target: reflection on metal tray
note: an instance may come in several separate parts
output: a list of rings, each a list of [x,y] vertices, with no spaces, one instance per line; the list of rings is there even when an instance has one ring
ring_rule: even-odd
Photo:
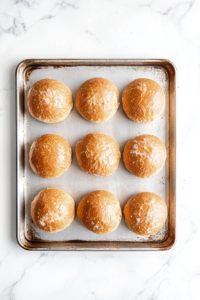
[[[175,240],[175,69],[172,63],[167,60],[84,60],[65,59],[51,60],[32,60],[22,61],[17,68],[16,73],[17,130],[17,240],[22,247],[29,250],[166,250],[171,248]],[[44,78],[52,78],[62,81],[72,90],[74,102],[77,90],[82,83],[92,77],[105,77],[112,81],[117,87],[121,94],[126,85],[136,78],[149,78],[158,82],[164,90],[166,98],[166,107],[161,117],[155,122],[148,124],[139,124],[128,119],[124,113],[121,105],[113,118],[102,124],[94,124],[82,118],[74,107],[67,119],[57,124],[46,124],[38,121],[29,114],[26,104],[27,91],[34,82]],[[97,235],[87,230],[80,222],[76,216],[74,221],[66,230],[56,233],[49,233],[39,230],[32,221],[30,213],[30,204],[37,193],[47,187],[53,187],[60,188],[68,192],[74,199],[77,205],[83,196],[92,191],[101,189],[110,191],[119,199],[122,209],[129,198],[139,192],[149,191],[156,193],[165,199],[168,209],[168,217],[166,223],[160,231],[152,236],[142,237],[131,232],[126,225],[123,218],[121,224],[113,233],[106,235]],[[122,158],[118,170],[112,175],[105,178],[100,178],[84,173],[79,167],[75,155],[75,144],[87,134],[93,132],[107,133],[119,142],[121,153],[128,139],[141,134],[152,134],[158,136],[165,144],[168,156],[165,166],[159,174],[149,179],[143,179],[135,177],[125,169]],[[33,173],[28,162],[28,156],[30,145],[36,138],[45,133],[60,134],[68,140],[73,150],[73,161],[68,171],[58,178],[50,179],[43,179]]]

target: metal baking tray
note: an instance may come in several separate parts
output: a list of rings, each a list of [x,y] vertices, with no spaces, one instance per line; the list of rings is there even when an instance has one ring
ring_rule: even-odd
[[[175,103],[176,73],[174,65],[170,61],[163,59],[117,59],[29,59],[21,62],[16,69],[16,83],[17,145],[17,240],[21,247],[28,250],[166,250],[171,248],[175,241],[175,135],[176,131],[175,122]],[[38,192],[47,187],[56,187],[67,191],[74,199],[77,205],[84,195],[95,190],[102,189],[110,191],[119,199],[122,209],[129,198],[139,192],[144,192],[148,191],[156,193],[165,199],[168,209],[168,217],[166,223],[158,233],[147,237],[141,237],[131,232],[125,224],[124,218],[119,226],[113,233],[106,235],[97,235],[87,230],[80,222],[76,216],[74,221],[66,230],[56,233],[49,233],[39,230],[32,221],[30,213],[30,206],[31,202]],[[85,120],[80,116],[75,107],[75,99],[78,88],[84,81],[93,77],[104,77],[110,79],[117,87],[121,95],[123,90],[129,82],[137,78],[149,78],[158,82],[164,90],[166,98],[166,107],[161,117],[155,122],[148,124],[139,124],[128,119],[123,111],[121,103],[116,115],[108,121],[102,124],[94,124]],[[167,158],[165,166],[159,174],[149,179],[144,179],[134,176],[125,169],[122,158],[118,170],[112,175],[105,178],[96,177],[85,173],[79,168],[75,154],[75,144],[87,134],[94,132],[107,133],[118,141],[122,153],[128,139],[141,134],[152,134],[158,136],[165,144],[167,151]],[[74,107],[67,119],[57,124],[47,124],[37,121],[29,114],[26,104],[26,97],[29,87],[35,82],[44,78],[53,78],[61,81],[67,85],[73,93]],[[58,178],[50,179],[43,179],[34,174],[29,166],[28,157],[30,146],[34,139],[46,133],[60,134],[68,140],[73,150],[73,161],[68,171]]]

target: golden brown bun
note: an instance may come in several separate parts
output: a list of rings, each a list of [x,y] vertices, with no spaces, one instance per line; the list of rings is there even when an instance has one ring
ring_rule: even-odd
[[[34,199],[31,204],[31,214],[33,221],[38,228],[45,231],[50,232],[57,232],[65,229],[71,224],[74,219],[75,213],[75,203],[73,199],[70,195],[63,191],[59,189],[53,188],[47,188],[38,193],[38,194]]]
[[[166,220],[167,216],[167,208],[164,200],[159,196],[155,194],[147,192],[143,192],[145,193],[140,193],[129,199],[124,208],[125,221],[130,230],[137,234],[145,236],[146,235],[150,235],[155,233],[161,229]]]
[[[81,169],[87,173],[93,175],[104,177],[108,176],[112,174],[117,170],[121,156],[121,155],[118,143],[112,138],[108,135],[99,133],[93,133],[85,136],[81,141],[77,143],[76,148],[76,153],[78,162]]]
[[[45,134],[35,140],[32,145],[30,149],[29,158],[30,165],[33,171],[39,176],[45,178],[52,178],[57,177],[64,173],[69,167],[71,163],[72,159],[72,151],[70,146],[67,140],[62,137],[58,135],[52,134]]]
[[[68,87],[63,83],[53,79],[42,79],[44,80],[37,81],[30,89],[28,93],[27,99],[27,103],[29,111],[33,117],[42,122],[49,123],[56,123],[64,120],[69,114],[73,106],[72,94]]]
[[[144,178],[148,178],[157,175],[164,165],[166,157],[166,150],[164,145],[160,139],[152,135],[140,135],[128,141],[124,149],[123,158],[125,166],[131,173],[139,177]]]
[[[113,232],[117,228],[121,221],[122,215],[120,204],[118,200],[112,193],[105,191],[95,191],[84,196],[78,205],[77,214],[78,217],[85,227],[91,231],[97,234],[107,234]]]
[[[92,78],[83,83],[79,89],[77,93],[76,100],[76,105],[77,109],[82,116],[87,120],[91,122],[97,123],[101,123],[105,122],[114,116],[119,106],[119,93],[116,87],[112,82],[107,79],[101,78]]]
[[[136,122],[143,123],[149,123],[155,120],[160,116],[164,109],[165,105],[165,96],[163,91],[160,85],[156,82],[152,80],[148,79],[136,79],[127,85],[122,95],[122,100],[123,108],[127,116],[131,119]]]

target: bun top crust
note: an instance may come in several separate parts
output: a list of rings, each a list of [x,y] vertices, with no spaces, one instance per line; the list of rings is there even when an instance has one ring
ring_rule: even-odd
[[[105,122],[114,116],[119,106],[119,93],[116,87],[112,82],[107,79],[101,78],[92,78],[83,83],[79,89],[77,93],[76,100],[76,105],[77,109],[82,116],[87,120],[94,123],[101,123]]]
[[[125,205],[124,210],[125,221],[130,230],[137,234],[145,236],[146,235],[150,235],[155,233],[161,229],[166,220],[167,216],[167,208],[164,200],[159,196],[155,194],[147,192],[145,192],[136,195],[128,200],[127,204]]]
[[[45,178],[52,178],[57,177],[64,173],[69,167],[71,163],[72,159],[72,151],[70,146],[67,140],[62,137],[58,135],[52,134],[45,134],[35,140],[32,145],[30,149],[29,158],[30,165],[33,171],[39,176]]]
[[[160,116],[164,109],[165,105],[165,97],[164,92],[160,85],[156,82],[149,79],[145,79],[137,79],[128,84],[124,91],[122,95],[122,100],[123,108],[127,116],[132,120],[139,123],[149,123],[155,120]]]
[[[118,200],[112,193],[105,191],[96,191],[86,195],[80,202],[78,206],[77,213],[78,217],[85,227],[91,231],[97,234],[107,234],[113,232],[117,228],[121,221],[122,215],[120,204]]]
[[[31,215],[34,222],[37,227],[42,230],[49,232],[57,232],[62,230],[69,226],[74,219],[75,213],[75,203],[73,199],[70,195],[63,191],[59,189],[53,188],[48,188],[38,193],[38,194],[34,199],[31,204]]]
[[[69,114],[73,106],[72,94],[69,88],[63,83],[53,79],[43,79],[33,84],[33,85],[29,90],[27,98],[27,103],[29,111],[33,117],[42,122],[47,123],[56,123],[64,120]]]
[[[77,158],[80,168],[84,171],[89,174],[103,177],[108,176],[112,174],[117,170],[121,156],[121,155],[118,143],[112,138],[108,135],[99,133],[93,133],[85,136],[81,141],[77,143],[76,148],[76,152]]]
[[[123,158],[125,166],[131,173],[139,177],[144,178],[148,178],[157,175],[164,165],[166,157],[166,150],[164,145],[159,138],[152,135],[140,135],[128,141],[124,149]]]

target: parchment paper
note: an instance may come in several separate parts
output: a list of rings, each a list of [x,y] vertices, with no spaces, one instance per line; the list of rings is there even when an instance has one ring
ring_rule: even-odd
[[[152,178],[148,179],[142,179],[133,175],[125,169],[122,158],[118,170],[111,176],[103,178],[90,175],[82,171],[78,165],[75,153],[75,145],[79,141],[87,134],[97,132],[108,134],[116,140],[120,145],[121,155],[126,142],[130,139],[138,135],[145,134],[152,134],[160,138],[168,150],[167,127],[168,101],[168,79],[166,71],[161,68],[144,66],[132,67],[118,66],[120,67],[88,66],[79,66],[75,67],[63,67],[59,68],[47,67],[34,70],[30,75],[28,82],[24,83],[25,95],[32,84],[41,79],[48,78],[56,79],[64,83],[69,87],[73,94],[74,106],[69,116],[62,122],[54,124],[47,124],[37,121],[29,113],[25,102],[25,129],[26,133],[25,144],[25,164],[26,168],[25,175],[25,233],[28,239],[36,240],[57,241],[82,240],[87,241],[161,241],[167,233],[167,224],[157,233],[151,236],[146,237],[142,237],[132,233],[126,225],[123,217],[120,225],[113,233],[106,235],[98,235],[87,230],[78,219],[77,216],[71,225],[63,231],[56,233],[47,233],[37,228],[32,221],[30,211],[30,206],[32,201],[39,191],[48,187],[53,187],[63,189],[72,196],[76,203],[76,208],[83,196],[92,191],[99,190],[106,190],[111,192],[119,199],[122,209],[129,198],[137,193],[149,191],[158,194],[165,200],[166,197],[168,160],[159,174]],[[120,93],[120,106],[115,116],[108,121],[102,124],[94,124],[85,120],[77,111],[75,105],[76,92],[83,82],[94,77],[103,77],[112,81],[117,87]],[[166,96],[166,107],[161,117],[156,121],[150,124],[141,124],[131,121],[125,114],[122,108],[121,99],[122,92],[128,83],[137,78],[149,78],[154,80],[162,86]],[[66,138],[72,147],[73,155],[73,159],[72,164],[66,172],[60,177],[53,179],[43,179],[34,174],[29,165],[28,158],[29,150],[33,141],[40,136],[47,133],[58,134]]]

